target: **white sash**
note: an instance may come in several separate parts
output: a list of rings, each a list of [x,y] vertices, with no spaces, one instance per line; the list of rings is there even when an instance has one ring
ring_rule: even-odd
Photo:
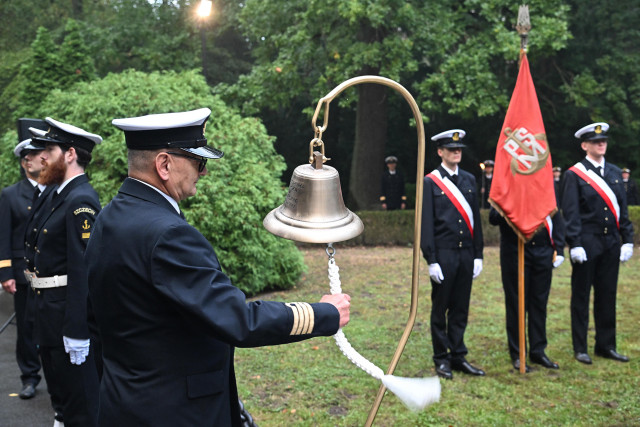
[[[462,194],[457,186],[448,178],[445,180],[437,169],[436,169],[431,172],[436,178],[440,180],[443,185],[445,185],[456,199],[467,215],[469,219],[470,224],[472,231],[474,228],[474,221],[473,212],[469,204]]]
[[[588,183],[594,187],[597,187],[596,191],[600,194],[604,193],[609,200],[612,208],[616,216],[616,220],[619,221],[620,217],[620,209],[618,201],[616,196],[608,185],[604,179],[592,170],[587,170],[582,163],[578,162],[574,167],[580,171],[588,176],[592,181]],[[604,202],[607,202],[606,198]],[[597,191],[599,189],[602,191]]]

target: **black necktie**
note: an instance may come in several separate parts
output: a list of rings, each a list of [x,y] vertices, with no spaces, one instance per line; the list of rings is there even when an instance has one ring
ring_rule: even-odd
[[[602,168],[601,166],[597,166],[596,169],[597,172],[600,177],[604,176],[603,175],[602,172]]]
[[[41,192],[40,188],[36,185],[33,196],[32,197],[32,206],[38,198]]]
[[[450,178],[453,183],[457,186],[458,180],[458,175],[456,174],[452,174]]]

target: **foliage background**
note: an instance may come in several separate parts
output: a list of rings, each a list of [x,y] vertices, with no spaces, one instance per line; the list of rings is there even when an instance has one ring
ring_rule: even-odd
[[[197,195],[181,203],[188,221],[202,232],[216,249],[224,270],[238,287],[251,294],[264,289],[289,287],[297,281],[304,268],[301,256],[292,242],[273,236],[262,227],[262,220],[269,210],[280,204],[286,194],[278,178],[285,164],[273,147],[273,137],[268,136],[259,120],[241,117],[211,93],[202,75],[198,71],[145,73],[129,70],[118,74],[109,74],[106,78],[77,84],[72,91],[52,90],[35,113],[40,118],[56,110],[56,119],[87,129],[102,136],[104,141],[93,150],[93,159],[87,170],[92,184],[105,204],[114,196],[126,176],[127,166],[124,134],[110,123],[113,118],[130,117],[160,112],[185,111],[198,106],[208,106],[212,112],[206,128],[206,135],[209,143],[225,152],[224,159],[207,163],[209,173],[199,181]],[[13,178],[18,166],[11,150],[15,143],[15,132],[10,131],[1,140],[3,163],[12,165],[13,176],[2,176],[3,180]]]
[[[424,116],[427,137],[445,129],[460,128],[467,130],[462,167],[479,176],[478,163],[493,157],[498,136],[517,73],[518,36],[514,29],[519,4],[508,0],[324,0],[215,0],[212,17],[202,21],[195,16],[196,0],[23,0],[0,3],[0,132],[1,145],[0,186],[11,184],[18,177],[9,150],[16,141],[15,120],[19,117],[81,118],[88,130],[111,136],[110,120],[114,117],[198,108],[209,99],[198,95],[189,101],[180,96],[191,92],[164,87],[148,88],[149,99],[136,99],[134,71],[145,73],[146,83],[164,85],[167,81],[152,76],[176,73],[170,84],[180,88],[191,85],[200,71],[206,80],[197,81],[198,94],[216,93],[248,122],[246,134],[269,140],[275,151],[269,151],[269,188],[286,185],[294,168],[306,161],[308,141],[314,136],[308,122],[318,99],[344,80],[362,74],[376,74],[395,79],[414,94]],[[583,155],[572,133],[589,122],[605,121],[611,124],[608,161],[633,169],[640,166],[640,49],[640,4],[635,0],[536,0],[529,3],[532,26],[529,36],[529,57],[554,164],[566,168]],[[385,155],[397,155],[407,177],[415,176],[416,138],[409,107],[400,96],[364,86],[342,94],[332,107],[330,126],[324,136],[327,154],[340,175],[346,196],[366,195],[365,203],[346,201],[351,210],[374,209]],[[229,176],[215,175],[256,205],[246,213],[238,212],[245,203],[218,205],[237,218],[245,245],[219,245],[228,257],[256,256],[267,237],[258,232],[267,199],[280,203],[268,189],[263,199],[261,185],[240,174],[259,174],[238,163]],[[105,143],[105,157],[97,151],[93,179],[105,203],[123,176],[122,150]],[[204,226],[209,223],[206,189],[184,209]],[[75,106],[74,95],[86,90],[93,81],[101,89]],[[440,163],[428,139],[425,171]],[[266,153],[264,143],[250,149],[241,135],[231,134],[250,153]],[[291,285],[292,275],[271,282]],[[236,240],[235,228],[225,228]],[[152,96],[167,97],[162,103]]]

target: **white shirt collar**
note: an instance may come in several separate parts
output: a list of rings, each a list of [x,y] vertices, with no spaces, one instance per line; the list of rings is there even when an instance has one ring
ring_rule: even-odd
[[[599,163],[595,162],[595,161],[587,156],[586,159],[595,167],[597,167],[601,166],[603,171],[605,166],[605,160],[603,156],[602,161],[603,162]]]
[[[180,214],[180,210],[177,202],[171,197],[154,186],[148,183],[138,179],[129,177],[132,179],[144,184],[153,189],[163,196],[174,208]]]
[[[39,189],[41,194],[46,188],[46,185],[39,184],[38,182],[30,178],[27,178],[34,188],[37,186]]]
[[[84,175],[84,173],[82,173],[68,179],[61,184],[56,191],[58,194],[74,179],[82,175]]]
[[[458,173],[458,168],[457,164],[455,170],[452,170],[447,167],[443,162],[441,165],[449,174],[450,175],[457,175]]]

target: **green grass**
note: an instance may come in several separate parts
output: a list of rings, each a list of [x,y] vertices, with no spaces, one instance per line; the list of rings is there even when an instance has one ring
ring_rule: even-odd
[[[560,364],[560,370],[548,370],[533,364],[531,373],[522,375],[512,369],[507,349],[504,316],[504,301],[500,278],[498,248],[485,248],[484,272],[473,284],[469,322],[465,337],[469,351],[468,360],[486,371],[487,377],[477,378],[454,372],[453,381],[442,381],[442,394],[439,402],[418,413],[411,412],[388,390],[378,411],[374,426],[492,426],[536,424],[540,426],[619,426],[640,425],[640,286],[638,254],[621,267],[618,293],[617,322],[618,351],[631,357],[630,363],[619,363],[591,355],[595,364],[588,366],[574,361],[571,343],[569,308],[571,267],[568,261],[555,270],[548,310],[547,330],[548,340],[547,355]],[[240,396],[259,426],[356,426],[364,424],[375,399],[380,383],[349,362],[340,352],[331,337],[280,346],[236,350],[236,372]],[[409,314],[412,248],[395,247],[342,248],[336,245],[343,291],[352,296],[351,322],[343,330],[354,348],[386,372],[397,346]],[[420,298],[416,323],[394,374],[409,377],[435,376],[429,331],[430,287],[426,262],[422,259],[420,267]],[[303,249],[309,270],[294,289],[261,295],[260,299],[287,301],[316,301],[329,290],[326,255],[322,246]],[[590,315],[589,348],[594,348],[593,319]]]

